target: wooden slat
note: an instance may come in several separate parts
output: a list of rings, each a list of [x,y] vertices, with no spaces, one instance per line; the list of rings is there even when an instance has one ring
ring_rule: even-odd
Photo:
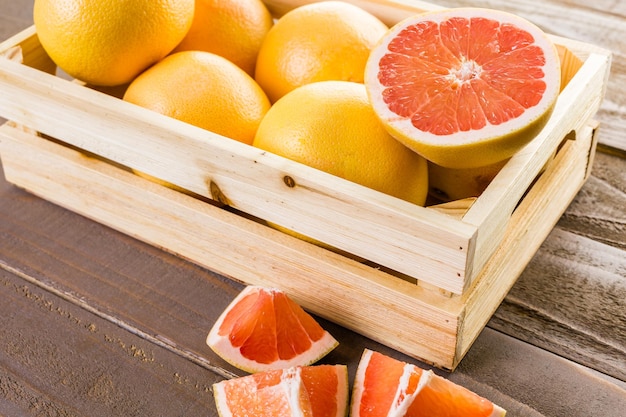
[[[530,343],[534,344],[625,381],[626,377],[626,311],[623,304],[626,297],[626,259],[623,251],[556,228],[520,278],[518,284],[510,293],[490,323],[492,327],[521,338]]]
[[[171,416],[196,415],[217,416],[211,385],[224,377],[201,367],[181,356],[92,313],[82,309],[77,299],[69,301],[35,285],[23,274],[17,275],[3,269],[0,261],[0,318],[0,414],[7,416],[41,415],[80,416],[114,415]]]
[[[479,286],[483,277],[479,276],[476,290],[468,293],[464,323],[468,335],[459,339],[468,346],[472,343],[471,335],[485,325],[484,318],[490,317],[493,311],[484,312],[488,307],[484,302],[485,297],[499,295],[502,299],[507,294],[513,283],[507,285],[511,276],[518,277],[536,252],[559,218],[555,213],[563,213],[576,193],[585,182],[587,175],[586,163],[595,146],[592,127],[588,126],[581,129],[577,141],[568,141],[532,187],[513,215],[502,244],[487,264],[481,275],[493,277],[492,285],[483,287]],[[560,192],[560,198],[554,198]],[[463,347],[458,351],[465,351]]]
[[[624,302],[626,298],[626,199],[626,159],[599,153],[596,157],[596,162],[590,178],[559,221],[557,226],[532,260],[490,322],[490,326],[544,348],[626,381],[626,337],[625,333],[626,309]]]
[[[35,68],[50,74],[55,74],[57,67],[56,65],[47,54],[40,43],[34,26],[31,26],[0,43],[0,57],[7,56],[11,58],[10,54],[14,54],[17,47],[20,49],[19,54],[21,58],[21,62],[25,65]]]
[[[559,97],[556,107],[545,128],[538,137],[521,150],[506,164],[463,218],[464,222],[479,226],[476,242],[477,248],[474,267],[479,272],[489,259],[489,255],[498,246],[507,224],[515,207],[561,143],[569,135],[587,129],[591,119],[597,111],[603,98],[610,62],[610,56],[606,54],[591,54],[577,73],[575,80],[567,85]],[[576,100],[576,107],[561,106],[560,103],[567,103]],[[553,195],[556,199],[561,195],[569,202],[570,197],[565,193]],[[591,150],[595,151],[595,145]]]

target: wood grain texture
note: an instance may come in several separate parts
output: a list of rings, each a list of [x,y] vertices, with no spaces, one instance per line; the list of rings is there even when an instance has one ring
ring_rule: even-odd
[[[219,313],[241,288],[239,284],[40,199],[2,181],[0,188],[0,296],[4,302],[0,307],[0,412],[11,416],[50,415],[90,415],[94,417],[116,415],[190,415],[189,410],[201,410],[203,415],[217,417],[214,405],[205,404],[209,382],[241,373],[218,358],[204,345],[204,337]],[[540,349],[486,328],[453,374],[437,372],[505,407],[510,417],[587,416],[597,412],[608,417],[620,417],[619,411],[626,407],[626,387]],[[322,323],[341,343],[323,362],[348,364],[351,383],[362,349],[366,347],[426,367],[422,364],[368,339],[321,319]],[[112,403],[113,399],[119,408],[101,408]],[[594,401],[601,396],[602,404]]]
[[[565,230],[626,251],[626,159],[613,155],[598,153],[595,158],[592,174],[587,183],[581,190],[560,220],[558,225]]]
[[[164,247],[199,264],[247,283],[282,288],[318,314],[399,350],[447,369],[453,369],[466,351],[582,184],[587,172],[587,162],[592,144],[592,128],[581,129],[576,140],[567,141],[515,212],[501,246],[467,296],[443,299],[403,281],[336,255],[215,207],[154,184],[109,164],[9,126],[0,127],[0,150],[3,154],[7,179],[42,197],[152,244]],[[400,334],[384,324],[387,319],[405,327],[406,333]],[[543,198],[555,193],[563,194],[558,198]],[[255,254],[250,260],[245,257],[246,253]],[[316,296],[317,292],[326,294],[324,298]],[[346,301],[346,290],[352,295]]]
[[[611,375],[626,381],[626,309],[624,305],[626,298],[626,258],[623,251],[566,231],[556,228],[514,286],[490,322],[490,326],[566,357]]]
[[[592,175],[573,201],[489,323],[492,327],[609,374],[622,380],[626,379],[626,159],[600,153],[596,157]]]
[[[216,415],[211,384],[220,380],[222,376],[207,369],[202,369],[182,356],[176,354],[122,328],[116,323],[88,312],[73,300],[66,300],[0,268],[0,323],[0,414],[8,416],[36,415],[57,416],[117,415],[136,416],[158,416]]]
[[[202,343],[207,327],[240,287],[236,283],[33,196],[6,183],[0,173],[0,407],[0,416],[116,415],[188,415],[184,408],[214,417],[218,416],[212,404],[204,404],[206,385],[235,371],[206,350]],[[578,417],[594,415],[622,417],[626,406],[624,335],[626,234],[626,162],[618,156],[598,153],[592,174],[518,282],[454,373],[444,375],[508,408],[508,417]],[[600,143],[624,149],[626,121],[626,35],[625,2],[612,0],[488,1],[440,1],[448,5],[480,5],[519,12],[551,32],[596,44],[615,51],[610,86],[600,112]],[[352,377],[357,359],[364,345],[404,359],[408,358],[333,324],[323,322],[342,343],[327,361],[348,363]],[[32,24],[32,0],[0,0],[0,32],[2,39]],[[568,358],[604,372],[600,375],[563,358]],[[62,384],[69,374],[75,379]]]

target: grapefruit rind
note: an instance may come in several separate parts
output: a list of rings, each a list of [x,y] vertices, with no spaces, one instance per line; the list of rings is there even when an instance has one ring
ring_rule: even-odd
[[[358,365],[353,386],[350,408],[350,417],[372,417],[376,416],[397,417],[418,417],[425,415],[432,417],[450,417],[454,415],[460,415],[459,410],[455,411],[444,402],[451,399],[443,397],[450,388],[466,393],[492,406],[491,412],[477,414],[469,412],[468,417],[492,417],[505,417],[506,412],[503,408],[480,397],[463,387],[457,385],[437,375],[430,370],[424,370],[414,365],[391,358],[369,349],[365,349]],[[395,368],[402,367],[401,375],[395,383],[397,386],[392,402],[386,397],[388,403],[383,402],[383,397],[377,395],[380,391],[393,389],[394,385],[388,381],[374,380],[372,385],[366,384],[367,374],[371,359],[374,355],[378,355]],[[434,401],[442,401],[437,404],[432,404],[427,411],[420,412],[420,404],[415,403],[422,392],[433,386],[444,387],[440,392],[437,388],[431,389],[429,400],[433,401],[433,396],[438,397],[442,391],[441,398],[435,398]],[[410,383],[412,376],[419,378],[418,384]],[[395,371],[388,369],[383,374],[387,375]]]
[[[273,370],[223,381],[213,384],[212,388],[217,410],[220,417],[258,417],[270,415],[275,416],[289,415],[294,416],[327,417],[346,417],[348,413],[349,397],[349,387],[348,370],[346,365],[322,365],[318,366],[295,367],[279,370]],[[336,405],[334,413],[327,412],[321,415],[312,409],[303,410],[302,405],[310,404],[311,397],[317,394],[316,400],[322,402],[327,406],[331,401],[327,398],[320,398],[321,392],[312,392],[308,390],[305,382],[302,377],[302,372],[307,370],[311,374],[316,374],[324,368],[331,368],[335,370],[334,378],[328,381],[318,380],[313,381],[312,390],[320,389],[326,390],[330,384],[336,383],[336,392],[334,400]],[[230,387],[240,390],[231,398],[242,408],[235,410],[230,405],[228,392]],[[281,382],[277,384],[270,384],[277,379]]]
[[[253,373],[290,368],[297,366],[307,366],[316,363],[339,345],[338,341],[327,331],[323,329],[323,335],[317,340],[311,340],[311,346],[305,351],[289,359],[279,359],[268,363],[264,363],[245,357],[240,350],[232,344],[229,335],[224,335],[220,334],[220,329],[226,317],[233,307],[247,296],[259,291],[274,292],[282,292],[281,290],[250,285],[244,288],[223,312],[217,320],[207,336],[206,341],[207,345],[219,356],[227,362],[237,368],[249,373]],[[268,346],[269,349],[275,349],[277,346]]]
[[[375,111],[392,136],[433,163],[450,168],[471,168],[494,164],[512,156],[539,134],[548,121],[556,103],[560,89],[561,68],[557,48],[541,29],[532,23],[514,14],[490,9],[469,7],[447,9],[423,13],[407,18],[393,26],[380,40],[371,53],[366,66],[365,75],[365,82],[370,100]],[[434,22],[438,24],[453,18],[461,18],[470,19],[475,17],[489,19],[503,24],[512,25],[530,34],[533,39],[532,45],[540,47],[545,57],[545,63],[542,67],[546,89],[538,103],[525,109],[521,115],[499,124],[488,124],[480,129],[462,130],[451,134],[441,135],[423,131],[412,125],[411,118],[393,112],[383,98],[383,94],[391,85],[383,85],[379,78],[381,58],[399,53],[389,51],[388,45],[404,31],[414,28],[416,24],[423,22]],[[437,75],[450,77],[454,69],[442,67],[446,72]]]

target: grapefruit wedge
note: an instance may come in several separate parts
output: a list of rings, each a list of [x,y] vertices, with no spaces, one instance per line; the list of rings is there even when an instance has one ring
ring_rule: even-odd
[[[348,408],[348,374],[346,365],[317,365],[262,372],[246,376],[222,381],[213,385],[213,390],[218,412],[221,417],[290,417],[294,416],[311,417],[346,417]]]
[[[225,360],[238,368],[251,373],[309,365],[319,360],[336,347],[338,343],[334,337],[320,326],[318,322],[299,305],[288,297],[286,293],[278,289],[255,286],[247,286],[231,303],[221,315],[208,334],[206,342],[213,351]]]
[[[512,156],[536,136],[546,124],[557,100],[560,89],[560,64],[557,49],[542,30],[530,22],[514,14],[483,8],[453,8],[416,15],[400,22],[390,29],[373,49],[366,65],[365,82],[370,100],[376,113],[391,134],[401,142],[435,164],[450,168],[470,168],[494,164]]]
[[[365,349],[358,366],[353,387],[350,417],[502,417],[506,414],[505,410],[471,391],[435,374],[431,371],[391,358],[378,352]]]

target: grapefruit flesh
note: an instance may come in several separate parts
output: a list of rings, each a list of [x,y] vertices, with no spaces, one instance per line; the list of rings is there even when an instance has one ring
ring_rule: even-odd
[[[396,139],[434,163],[449,168],[468,168],[490,165],[511,157],[538,134],[547,122],[556,102],[560,89],[560,64],[557,49],[541,29],[523,18],[509,13],[483,8],[454,8],[421,14],[408,18],[392,27],[373,49],[366,66],[365,83],[375,112]]]
[[[358,366],[352,391],[351,417],[462,417],[488,417],[505,416],[505,410],[471,391],[433,373],[374,351],[366,349],[363,354]]]
[[[286,416],[327,417],[345,417],[348,409],[348,374],[346,365],[318,365],[291,368],[261,372],[246,376],[223,381],[213,385],[213,390],[219,415],[223,417],[254,417],[268,416],[279,417]]]
[[[247,286],[231,303],[218,319],[208,334],[206,342],[212,350],[225,360],[238,368],[251,373],[292,367],[309,365],[319,360],[336,347],[338,343],[332,335],[321,327],[317,321],[282,290],[257,286]]]

